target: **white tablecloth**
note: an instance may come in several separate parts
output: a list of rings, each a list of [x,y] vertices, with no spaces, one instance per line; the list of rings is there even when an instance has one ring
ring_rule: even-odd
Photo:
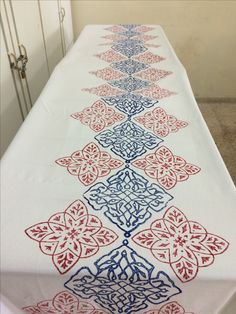
[[[153,313],[157,314],[174,313],[216,314],[233,300],[236,287],[236,195],[233,183],[197,106],[184,68],[176,56],[160,26],[152,25],[145,26],[129,25],[117,26],[99,25],[88,25],[83,31],[71,50],[54,71],[45,88],[5,154],[1,161],[2,193],[1,242],[2,294],[15,307],[26,313]]]

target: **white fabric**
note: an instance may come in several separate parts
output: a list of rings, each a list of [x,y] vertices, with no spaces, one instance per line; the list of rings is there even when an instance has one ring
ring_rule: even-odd
[[[52,263],[51,258],[40,251],[37,243],[26,236],[24,230],[37,223],[45,221],[52,215],[63,210],[76,199],[83,199],[83,193],[89,188],[81,184],[62,167],[58,166],[55,162],[58,158],[63,157],[83,148],[89,142],[94,142],[95,133],[89,127],[69,117],[73,113],[81,111],[101,97],[80,90],[93,87],[106,83],[88,72],[108,67],[108,63],[93,56],[107,50],[111,47],[98,45],[106,41],[101,37],[110,33],[104,30],[105,25],[93,26],[85,26],[85,28],[71,50],[55,69],[42,93],[5,154],[1,161],[2,191],[1,243],[2,294],[20,309],[30,305],[35,305],[42,300],[52,299],[58,292],[65,290],[63,284],[82,266],[92,267],[95,260],[117,247],[122,240],[100,249],[96,256],[82,260],[65,275],[60,275]],[[187,283],[180,282],[175,276],[169,264],[158,262],[149,251],[137,245],[133,244],[139,254],[143,256],[160,270],[165,270],[183,292],[173,299],[185,307],[186,311],[198,314],[217,314],[233,296],[236,290],[236,197],[235,188],[195,101],[185,69],[176,56],[160,26],[155,26],[154,30],[148,33],[159,37],[151,43],[161,44],[160,48],[149,48],[149,51],[167,58],[155,67],[174,72],[158,83],[163,88],[177,92],[177,94],[160,100],[159,105],[169,113],[189,123],[188,127],[165,138],[164,145],[189,162],[201,166],[201,171],[186,181],[178,184],[170,193],[174,198],[173,204],[183,211],[189,219],[201,223],[209,232],[220,236],[229,242],[229,247],[224,253],[216,257],[214,263],[208,267],[201,267],[195,279]],[[100,210],[94,213],[101,219],[107,227],[113,230],[122,237],[122,232],[106,218]],[[163,217],[164,211],[153,215],[140,229],[149,228],[151,221]],[[97,180],[104,183],[110,175]],[[139,173],[145,176],[143,170],[135,169]],[[115,154],[106,149],[116,159]],[[146,311],[155,307],[151,305]],[[144,110],[140,115],[151,109]],[[204,72],[201,77],[204,81]]]

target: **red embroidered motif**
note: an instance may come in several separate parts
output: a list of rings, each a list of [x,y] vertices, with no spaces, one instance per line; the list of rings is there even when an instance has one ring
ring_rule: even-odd
[[[83,301],[79,300],[72,294],[66,291],[64,291],[59,293],[51,300],[47,300],[39,302],[36,306],[33,306],[25,307],[22,309],[25,313],[34,314],[108,314],[108,312],[100,309],[95,308],[93,305],[88,302]]]
[[[101,59],[101,60],[111,63],[109,62],[114,62],[123,60],[127,59],[126,57],[113,50],[109,50],[103,53],[97,54],[95,56]]]
[[[173,302],[169,302],[164,305],[158,310],[150,310],[146,312],[142,313],[145,314],[195,314],[192,312],[186,312],[184,308],[178,303],[175,301]]]
[[[64,212],[57,213],[50,217],[48,221],[42,222],[34,225],[25,230],[25,233],[33,240],[39,242],[39,247],[42,252],[47,255],[52,256],[53,263],[59,272],[63,274],[67,272],[82,258],[87,258],[96,254],[100,247],[106,246],[114,242],[118,237],[116,233],[107,228],[103,227],[102,223],[98,217],[93,215],[89,215],[86,207],[82,201],[78,200],[70,205]]]
[[[172,188],[179,182],[184,181],[188,179],[190,175],[194,175],[200,171],[199,167],[188,163],[181,157],[173,155],[173,154],[166,146],[162,146],[157,149],[154,153],[146,155],[144,159],[135,160],[132,164],[138,168],[143,169],[148,176],[152,178],[157,180],[158,182],[163,188],[168,190]]]
[[[143,25],[139,25],[141,26],[137,26],[135,29],[135,31],[140,32],[148,32],[155,29],[155,28]]]
[[[165,77],[168,75],[172,74],[174,72],[162,70],[153,68],[149,68],[147,69],[142,71],[134,75],[135,76],[145,80],[156,82]]]
[[[102,100],[98,100],[90,107],[85,108],[82,112],[78,112],[71,115],[74,118],[80,120],[81,123],[90,127],[93,131],[98,132],[102,130],[106,127],[110,126],[119,121],[123,120],[126,116],[122,114],[115,111],[115,110],[111,108],[106,106],[104,102]]]
[[[96,86],[98,87],[86,88],[82,89],[82,91],[86,91],[90,93],[95,94],[98,96],[103,96],[101,97],[110,96],[115,96],[123,93],[125,92],[116,88],[114,88],[107,84],[102,84],[104,85]]]
[[[155,85],[143,89],[135,93],[152,98],[156,100],[157,100],[177,94],[176,92],[172,92],[166,89],[162,89],[162,88],[156,85]]]
[[[161,262],[170,264],[177,277],[183,282],[187,282],[194,279],[198,273],[199,267],[205,267],[211,265],[214,261],[215,256],[223,253],[228,247],[229,243],[222,238],[216,235],[208,233],[204,227],[195,221],[188,221],[185,215],[176,207],[172,206],[166,212],[162,219],[156,220],[152,223],[150,228],[140,232],[133,237],[134,242],[150,250],[156,259],[157,259]]]
[[[110,26],[104,29],[106,30],[114,33],[118,33],[126,31],[127,30],[123,27],[119,25],[113,25],[115,26]]]
[[[127,37],[119,34],[110,34],[108,35],[102,36],[102,38],[107,39],[114,41],[119,41],[127,39]]]
[[[139,54],[139,55],[133,58],[134,59],[140,62],[146,63],[149,64],[157,63],[163,61],[161,60],[165,60],[165,58],[154,54],[150,52],[144,52],[143,54]]]
[[[103,69],[95,71],[91,71],[90,73],[95,75],[100,78],[104,80],[113,80],[126,77],[127,76],[123,73],[110,67],[108,67]]]
[[[74,152],[71,156],[64,157],[57,160],[56,159],[56,163],[62,166],[67,168],[68,172],[72,175],[77,176],[80,181],[86,186],[91,184],[95,182],[99,177],[103,177],[108,175],[111,171],[113,169],[119,168],[124,163],[117,159],[113,159],[109,153],[104,151],[100,151],[99,147],[94,143],[91,142],[84,147],[82,151],[78,151]]]
[[[169,133],[176,132],[181,128],[187,127],[188,123],[183,121],[178,120],[173,116],[167,114],[162,108],[158,107],[151,111],[147,112],[142,116],[138,116],[134,118],[134,120],[145,126],[148,129],[153,131],[157,136],[162,137],[166,137]]]
[[[143,35],[135,36],[135,39],[140,40],[144,42],[155,39],[159,36],[150,35],[142,34]]]

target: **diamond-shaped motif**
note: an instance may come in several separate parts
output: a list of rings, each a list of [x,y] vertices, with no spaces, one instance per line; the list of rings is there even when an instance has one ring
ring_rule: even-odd
[[[129,60],[126,60],[118,62],[111,64],[112,67],[120,71],[128,74],[131,75],[142,70],[146,69],[148,66],[148,65],[136,61],[131,59],[127,59]]]
[[[149,68],[136,74],[135,76],[142,79],[154,82],[158,81],[167,76],[173,73],[174,72],[153,68]]]
[[[146,52],[144,53],[134,57],[135,60],[145,63],[150,64],[157,63],[161,61],[165,60],[165,58],[158,55],[156,55],[150,52]]]
[[[123,60],[127,59],[124,56],[118,53],[113,50],[108,50],[108,51],[94,55],[97,57],[102,60],[111,63],[109,62],[114,62]]]
[[[95,75],[100,78],[104,80],[114,80],[122,78],[126,76],[125,74],[120,72],[120,71],[115,70],[112,68],[111,67],[107,67],[96,71],[91,71],[90,73]]]
[[[137,32],[132,30],[128,30],[124,32],[119,33],[122,35],[129,37],[131,37],[139,35],[140,33]]]
[[[111,48],[116,51],[128,57],[132,57],[133,56],[141,53],[146,51],[147,49],[140,40],[128,39],[127,40],[121,41],[113,45]]]
[[[95,137],[98,142],[105,148],[110,147],[111,151],[120,156],[126,161],[130,161],[143,154],[149,149],[152,149],[158,146],[162,141],[161,139],[155,136],[151,133],[145,131],[134,123],[128,120],[123,123],[119,125],[114,127],[113,130],[106,130],[102,132]]]
[[[133,77],[128,77],[126,78],[114,81],[110,81],[109,84],[113,86],[127,91],[130,92],[137,90],[142,89],[150,85],[150,82],[141,80]]]
[[[158,101],[150,99],[151,98],[144,97],[140,95],[137,95],[130,93],[126,94],[125,94],[112,97],[108,97],[103,99],[108,105],[114,105],[115,107],[129,116],[131,116],[139,113],[145,109],[145,108],[149,108],[156,104]]]
[[[108,310],[112,313],[118,313],[131,314],[147,308],[149,304],[159,304],[168,300],[173,296],[182,292],[168,276],[165,272],[161,271],[157,272],[152,264],[142,257],[137,254],[133,249],[128,246],[128,241],[125,240],[121,246],[113,250],[96,261],[94,265],[96,270],[93,274],[89,267],[80,268],[78,272],[65,283],[65,287],[72,291],[81,298],[89,299],[91,298],[102,307]]]
[[[137,93],[146,97],[149,97],[153,99],[157,100],[174,95],[177,93],[175,92],[170,91],[166,89],[164,89],[162,88],[157,85],[153,85],[138,91],[137,92]]]
[[[102,96],[104,97],[109,96],[113,96],[118,95],[122,93],[122,91],[116,88],[114,88],[110,86],[107,84],[103,84],[96,87],[88,88],[83,88],[82,91],[85,91],[90,93],[95,94],[98,96]]]
[[[119,33],[126,30],[125,29],[125,28],[120,25],[112,25],[114,26],[110,26],[106,28],[105,29],[105,30],[115,33]]]
[[[119,41],[124,40],[127,38],[123,35],[119,34],[109,34],[101,37],[107,39],[114,41]]]
[[[152,216],[152,212],[159,212],[164,208],[173,197],[156,184],[151,184],[145,178],[129,168],[125,168],[109,178],[106,183],[98,183],[91,187],[84,195],[90,205],[96,210],[104,210],[105,215],[122,230],[125,231],[125,236],[130,236],[131,232],[146,221]]]
[[[140,25],[137,24],[120,24],[120,26],[121,26],[129,30],[130,30],[137,27],[138,26]]]

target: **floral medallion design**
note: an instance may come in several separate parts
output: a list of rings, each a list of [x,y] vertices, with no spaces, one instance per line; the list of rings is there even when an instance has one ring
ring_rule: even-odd
[[[171,195],[157,185],[155,184],[151,184],[144,178],[131,169],[127,167],[120,171],[108,179],[106,183],[98,183],[90,188],[90,189],[83,194],[85,198],[93,209],[98,210],[104,210],[105,215],[109,218],[111,222],[117,225],[121,230],[125,231],[125,236],[129,237],[131,232],[146,221],[152,216],[152,212],[158,212],[165,208],[172,197]]]
[[[103,96],[101,97],[110,96],[115,96],[123,93],[123,91],[116,88],[114,88],[107,84],[103,84],[96,87],[88,88],[83,88],[82,91],[85,91],[90,93],[95,94],[98,96]]]
[[[144,42],[155,39],[159,36],[152,35],[142,34],[137,36],[136,35],[135,39],[140,40],[143,42]]]
[[[65,283],[65,287],[72,291],[75,294],[84,299],[92,299],[103,308],[113,313],[119,313],[130,314],[145,309],[150,304],[159,304],[168,300],[175,295],[181,293],[181,291],[168,276],[162,271],[157,272],[152,264],[137,254],[133,249],[128,246],[128,241],[124,240],[122,245],[96,261],[95,264],[96,272],[92,272],[88,267],[83,267]]]
[[[131,57],[139,54],[146,51],[148,49],[143,45],[142,41],[138,40],[130,39],[125,39],[127,40],[120,41],[114,44],[111,48],[117,52],[129,58]],[[140,61],[139,59],[138,61]]]
[[[137,161],[132,162],[132,165],[138,168],[143,169],[148,176],[154,179],[164,188],[168,190],[172,188],[179,182],[186,181],[189,177],[191,175],[198,173],[201,169],[197,166],[188,163],[181,157],[174,155],[166,146],[161,146],[153,153],[146,155],[145,158],[136,160]]]
[[[120,33],[126,30],[125,29],[125,28],[120,25],[112,25],[114,26],[110,26],[106,28],[105,29],[105,30],[115,33]]]
[[[104,151],[101,151],[95,143],[91,142],[91,143],[87,144],[83,149],[75,152],[70,156],[63,157],[57,160],[56,159],[56,163],[61,166],[66,167],[68,172],[72,175],[77,176],[80,182],[87,186],[95,182],[99,177],[103,177],[108,175],[111,171],[113,169],[119,168],[123,163],[122,161],[112,158],[110,154]]]
[[[110,97],[103,98],[103,99],[106,103],[107,104],[113,106],[113,105],[118,109],[128,115],[128,117],[132,117],[131,116],[139,113],[145,109],[154,106],[158,101],[150,99],[152,98],[145,97],[131,93],[127,93],[121,95]]]
[[[126,75],[125,74],[110,67],[108,67],[103,69],[95,71],[92,71],[89,73],[93,74],[102,79],[105,80],[109,81],[110,80],[114,80],[126,77]]]
[[[174,72],[162,70],[154,68],[149,68],[147,69],[142,71],[136,74],[135,73],[135,77],[137,77],[146,80],[154,82],[158,81],[169,75],[173,73]]]
[[[221,237],[207,232],[207,231],[202,225],[197,222],[188,220],[184,214],[177,207],[171,206],[165,213],[162,219],[157,219],[151,224],[150,229],[147,229],[140,232],[133,237],[133,241],[141,246],[150,250],[153,255],[158,261],[169,264],[177,277],[183,282],[187,282],[195,278],[200,268],[209,266],[214,262],[215,256],[223,253],[228,247],[229,243]]]
[[[117,112],[113,109],[106,106],[104,102],[102,100],[98,100],[90,107],[85,108],[82,112],[78,112],[71,115],[73,118],[78,119],[81,123],[90,127],[93,131],[97,132],[101,131],[106,127],[108,127],[119,121],[123,120],[125,116],[122,114]]]
[[[119,53],[114,51],[115,50],[108,50],[108,51],[94,55],[100,59],[109,63],[111,62],[115,62],[123,60],[127,59],[126,58],[126,57]]]
[[[107,228],[103,227],[102,223],[98,217],[93,215],[90,215],[84,203],[79,200],[75,200],[68,208],[62,212],[57,213],[51,216],[48,221],[41,222],[34,225],[25,230],[25,233],[33,240],[38,242],[40,250],[45,254],[51,256],[54,265],[61,274],[68,272],[80,259],[91,257],[97,253],[100,247],[106,246],[114,242],[118,237],[115,232]]]
[[[150,52],[146,52],[144,53],[139,55],[132,58],[135,59],[137,61],[148,64],[152,64],[161,62],[161,61],[165,60],[165,58],[158,55],[156,55]]]
[[[103,36],[102,37],[102,38],[107,39],[114,41],[119,41],[124,40],[127,38],[123,35],[119,34],[111,34]]]
[[[98,142],[105,148],[110,147],[113,152],[127,161],[130,161],[143,154],[149,149],[152,149],[158,146],[162,141],[161,139],[153,135],[152,133],[146,132],[141,128],[131,121],[128,120],[121,124],[114,127],[113,130],[108,129],[100,133],[95,137]]]
[[[164,305],[158,310],[155,309],[144,312],[143,314],[195,314],[192,312],[186,312],[185,310],[178,302],[174,301],[175,302],[169,302]]]
[[[158,100],[163,98],[168,97],[172,95],[176,95],[176,92],[173,92],[166,89],[164,89],[156,85],[152,85],[150,86],[145,88],[141,90],[136,92],[137,93],[147,97],[149,97],[155,100]]]
[[[36,305],[25,307],[22,309],[25,313],[30,314],[110,314],[107,311],[100,309],[94,307],[91,303],[80,300],[73,294],[67,291],[62,291],[55,296],[52,300],[46,300],[40,302]]]
[[[172,115],[168,115],[162,108],[158,107],[157,107],[151,111],[147,112],[142,116],[135,117],[134,120],[145,126],[147,129],[152,130],[154,134],[161,137],[165,137],[170,133],[176,132],[180,129],[185,127],[189,124],[188,123],[184,121],[178,120],[173,116]]]

